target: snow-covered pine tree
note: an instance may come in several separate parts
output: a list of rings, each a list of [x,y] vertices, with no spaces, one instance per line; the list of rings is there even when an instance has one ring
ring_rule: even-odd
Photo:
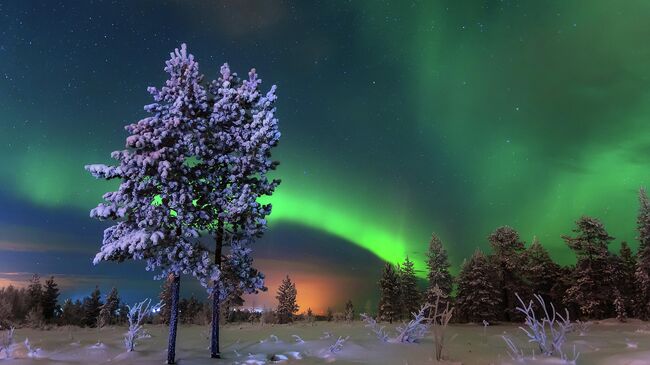
[[[108,294],[104,303],[101,307],[99,314],[98,325],[100,328],[109,325],[115,324],[116,320],[116,313],[119,306],[119,297],[117,289],[114,286],[109,294]]]
[[[192,168],[197,196],[199,226],[215,237],[215,264],[221,268],[223,261],[232,261],[238,280],[230,283],[217,277],[214,281],[213,314],[211,333],[211,357],[219,359],[219,327],[220,305],[234,289],[242,289],[244,293],[255,293],[259,290],[264,290],[263,275],[253,268],[249,245],[256,238],[260,237],[266,228],[266,217],[271,211],[271,204],[259,204],[258,198],[271,195],[280,181],[275,179],[269,179],[268,175],[279,164],[271,159],[271,149],[277,145],[280,136],[278,121],[275,117],[275,85],[265,94],[260,89],[261,81],[253,68],[249,73],[248,79],[242,80],[225,64],[221,67],[219,79],[213,82],[209,90],[213,100],[209,117],[202,120],[201,131],[193,143],[198,162]],[[230,245],[230,255],[224,252]]]
[[[345,306],[345,313],[344,311],[346,321],[349,322],[355,321],[354,320],[355,315],[354,311],[354,307],[352,302],[350,298],[346,303]]]
[[[38,274],[33,274],[29,284],[27,288],[27,304],[26,306],[27,312],[34,310],[42,311],[41,305],[43,292],[43,288]]]
[[[58,284],[54,281],[54,277],[52,276],[46,280],[43,292],[42,291],[41,305],[43,313],[43,318],[46,323],[51,323],[55,318],[56,312],[58,308],[58,301],[59,293]]]
[[[148,270],[160,270],[159,279],[173,274],[169,341],[167,363],[174,363],[178,296],[181,273],[193,274],[205,287],[220,275],[218,267],[210,260],[209,251],[198,241],[199,231],[196,221],[204,217],[196,206],[195,185],[198,176],[190,169],[197,158],[194,140],[203,126],[202,121],[208,114],[209,107],[206,90],[202,85],[203,76],[199,72],[199,66],[184,44],[171,54],[165,68],[170,77],[161,89],[152,87],[148,89],[155,102],[144,107],[150,116],[127,126],[126,150],[113,152],[112,157],[120,162],[118,166],[90,165],[85,168],[98,178],[122,180],[118,190],[104,195],[105,201],[91,211],[91,216],[103,220],[113,220],[118,223],[105,230],[102,248],[95,258],[95,263],[105,260],[120,262],[129,259],[142,259],[146,261]]]
[[[551,293],[558,280],[559,266],[551,258],[548,252],[535,236],[532,243],[525,253],[525,265],[523,265],[525,277],[530,286],[532,293],[542,296],[546,303],[560,302],[561,298],[557,302]]]
[[[401,318],[405,319],[409,319],[412,317],[412,313],[416,313],[419,311],[421,304],[421,294],[418,286],[413,263],[408,256],[400,267],[399,275],[401,310]]]
[[[428,272],[427,276],[428,282],[425,301],[432,306],[436,303],[438,296],[433,289],[437,286],[444,296],[438,301],[439,305],[438,311],[442,312],[446,306],[452,291],[453,279],[449,271],[450,266],[447,253],[443,246],[442,242],[438,236],[434,233],[431,238],[427,255],[427,262]]]
[[[637,255],[635,275],[635,280],[637,291],[636,308],[635,313],[637,317],[646,320],[650,319],[650,203],[645,188],[639,189],[639,210],[637,218],[637,228],[639,244]]]
[[[523,316],[517,310],[518,301],[515,295],[517,293],[523,297],[527,297],[529,293],[529,289],[525,282],[523,268],[525,247],[519,236],[518,232],[509,226],[503,226],[498,228],[489,235],[488,240],[492,248],[494,253],[491,257],[495,264],[499,279],[499,288],[501,292],[501,305],[503,309],[501,313],[500,319],[508,321],[513,321],[518,320]]]
[[[487,257],[478,249],[467,262],[466,260],[463,264],[458,279],[458,291],[456,299],[456,307],[459,313],[460,318],[471,322],[480,323],[484,320],[490,322],[497,320],[501,309],[501,291],[498,285],[498,277],[497,270]]]
[[[611,260],[608,245],[614,238],[609,235],[600,221],[594,218],[583,216],[576,223],[577,227],[573,231],[576,237],[563,236],[569,247],[576,253],[577,261],[574,272],[574,283],[566,292],[564,300],[565,304],[573,304],[577,306],[584,317],[599,319],[609,314],[609,309],[614,304],[611,295],[614,289],[614,285],[611,275]]]
[[[395,320],[398,320],[401,312],[400,307],[400,285],[399,274],[391,263],[387,262],[384,267],[379,284],[380,296],[378,306],[378,319],[382,321],[387,321],[391,323]]]
[[[298,311],[299,307],[296,301],[297,291],[295,285],[291,280],[288,274],[279,286],[276,297],[278,301],[278,305],[276,313],[279,323],[290,323],[293,319],[293,315]]]
[[[620,296],[624,303],[624,308],[627,315],[634,315],[637,307],[635,302],[638,296],[637,293],[637,289],[635,280],[636,260],[627,242],[623,241],[620,246],[618,260],[618,271],[616,276],[614,276],[615,284],[616,288],[619,290]]]
[[[92,327],[96,327],[100,310],[103,304],[101,300],[101,293],[97,285],[89,297],[84,298],[82,305],[83,315],[83,322],[84,326]]]

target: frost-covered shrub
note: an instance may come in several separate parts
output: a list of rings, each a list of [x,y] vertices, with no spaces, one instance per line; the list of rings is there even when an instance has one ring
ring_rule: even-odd
[[[34,308],[26,315],[25,321],[28,325],[31,328],[38,329],[42,329],[44,326],[44,321],[42,313],[42,310],[40,306],[38,306]]]
[[[1,354],[4,349],[6,356],[6,358],[12,358],[12,352],[11,348],[14,342],[14,332],[15,328],[11,326],[11,328],[5,331],[4,332],[0,337],[0,352]]]
[[[544,314],[543,318],[537,319],[533,306],[532,300],[526,305],[517,293],[516,295],[522,306],[515,308],[526,316],[525,323],[527,328],[519,327],[527,336],[530,342],[537,343],[542,354],[545,356],[557,355],[565,359],[565,355],[562,349],[567,333],[572,329],[572,325],[569,319],[569,313],[565,308],[565,315],[558,314],[552,302],[549,304],[551,309],[550,313],[545,302],[540,295],[534,295]]]
[[[412,314],[414,318],[407,323],[397,327],[398,334],[394,341],[394,342],[411,343],[418,342],[428,333],[429,323],[428,319],[425,314],[431,306],[428,303],[421,306],[419,312]]]
[[[389,336],[384,329],[384,326],[379,327],[378,323],[374,318],[370,316],[363,312],[360,316],[362,320],[366,323],[364,326],[370,328],[373,333],[377,336],[377,338],[383,342],[388,342]],[[331,335],[330,334],[326,332],[327,335]],[[330,337],[325,337],[328,338]]]
[[[523,349],[522,351],[514,342],[510,337],[503,335],[501,336],[505,342],[507,346],[507,350],[506,350],[511,359],[517,361],[523,361],[524,357]]]
[[[277,323],[277,320],[275,312],[271,310],[265,310],[261,313],[260,318],[260,322],[262,325],[267,324],[273,324]]]
[[[447,295],[436,285],[431,290],[431,294],[435,296],[435,303],[433,306],[431,315],[429,319],[431,324],[433,336],[436,361],[442,360],[442,356],[445,345],[447,326],[453,314],[454,307],[449,308],[449,302],[447,299]],[[444,309],[442,309],[442,302],[446,303]],[[485,323],[488,323],[484,321],[484,333],[485,331]]]
[[[345,313],[341,312],[335,312],[333,315],[335,323],[336,322],[341,322],[346,321],[346,317]]]
[[[337,353],[341,351],[345,343],[349,338],[349,336],[348,336],[344,338],[340,336],[339,337],[335,343],[328,348],[329,352],[333,353]]]
[[[152,312],[156,312],[162,306],[161,301],[152,307],[150,305],[152,300],[146,299],[141,302],[135,304],[133,307],[127,306],[129,310],[127,316],[129,327],[124,339],[126,350],[129,352],[133,351],[139,339],[150,337],[144,330],[143,326],[145,318]]]
[[[30,359],[31,358],[37,357],[38,353],[40,350],[40,348],[33,348],[31,344],[30,343],[28,338],[26,338],[24,342],[24,345],[27,351],[27,355]]]
[[[575,327],[577,327],[579,335],[581,336],[585,336],[588,332],[590,328],[593,323],[590,321],[584,321],[576,320],[575,325]]]

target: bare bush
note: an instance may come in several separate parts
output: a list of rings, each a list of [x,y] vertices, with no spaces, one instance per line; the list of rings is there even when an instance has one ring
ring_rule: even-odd
[[[0,353],[4,350],[7,358],[9,359],[12,358],[12,350],[11,348],[14,342],[14,333],[15,329],[16,328],[12,327],[11,328],[5,331],[4,332],[0,337]]]
[[[141,302],[137,303],[133,307],[127,306],[129,310],[127,316],[129,327],[124,339],[125,345],[128,352],[134,351],[137,341],[140,339],[149,337],[143,328],[144,320],[152,311],[155,312],[162,307],[161,301],[152,307],[150,305],[152,300],[146,299]]]
[[[433,312],[429,319],[430,321],[433,335],[435,356],[437,361],[443,360],[443,351],[445,347],[446,335],[448,324],[452,317],[454,308],[449,308],[449,301],[445,301],[446,305],[445,309],[439,312],[441,298],[446,299],[447,297],[436,284],[432,290],[436,297],[436,301],[433,307]]]
[[[537,344],[541,352],[544,356],[549,356],[556,355],[565,360],[567,355],[563,352],[563,346],[566,340],[567,333],[572,329],[572,325],[569,319],[569,313],[565,308],[565,315],[558,314],[552,302],[550,305],[550,313],[543,298],[539,295],[534,295],[544,314],[543,318],[537,319],[533,306],[532,300],[526,305],[517,293],[516,295],[522,306],[515,308],[525,315],[525,324],[527,328],[519,327],[527,336],[529,341]]]
[[[389,336],[384,329],[386,327],[382,326],[380,327],[375,319],[363,312],[360,316],[362,320],[366,323],[364,326],[370,328],[373,333],[377,336],[377,338],[383,342],[388,342]]]

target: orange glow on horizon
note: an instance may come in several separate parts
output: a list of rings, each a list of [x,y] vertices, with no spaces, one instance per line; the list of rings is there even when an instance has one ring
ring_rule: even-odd
[[[254,295],[245,296],[246,303],[245,307],[275,308],[277,305],[276,294],[281,281],[288,275],[295,284],[297,291],[297,303],[299,307],[298,313],[306,313],[307,309],[311,308],[314,314],[325,314],[329,306],[335,312],[342,309],[348,299],[347,295],[355,289],[351,285],[354,281],[347,277],[334,275],[324,276],[316,271],[320,268],[316,265],[276,260],[260,259],[255,261],[266,276],[266,285],[269,291]]]

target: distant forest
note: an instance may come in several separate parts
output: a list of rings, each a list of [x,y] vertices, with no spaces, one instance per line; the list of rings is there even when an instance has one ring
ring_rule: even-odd
[[[552,260],[547,250],[535,239],[527,248],[516,230],[508,226],[498,227],[487,237],[493,252],[487,254],[478,250],[462,264],[459,275],[454,278],[450,273],[447,253],[441,240],[434,233],[430,242],[427,254],[428,282],[424,292],[419,288],[413,262],[407,257],[401,265],[386,263],[379,281],[379,300],[376,316],[379,321],[395,322],[407,319],[424,304],[435,305],[438,292],[442,294],[442,300],[438,300],[438,306],[451,306],[455,307],[454,322],[520,322],[524,317],[516,308],[537,294],[549,305],[553,303],[557,309],[566,308],[573,319],[589,320],[617,317],[621,322],[629,318],[650,319],[650,203],[645,189],[640,189],[637,222],[639,249],[634,254],[626,242],[621,242],[618,254],[609,251],[609,245],[615,240],[597,218],[584,216],[578,219],[572,233],[561,237],[577,256],[576,265],[560,266]],[[120,298],[115,287],[103,298],[98,286],[82,300],[59,302],[59,288],[53,276],[43,282],[35,274],[26,288],[10,286],[0,289],[0,329],[15,326],[27,326],[41,328],[53,325],[70,325],[90,327],[126,324],[128,307]],[[324,316],[315,316],[310,309],[299,315],[296,303],[296,288],[287,275],[278,291],[278,309],[261,312],[240,309],[244,303],[240,293],[234,293],[226,299],[221,308],[223,322],[260,321],[264,323],[285,323],[297,320],[342,320],[351,321],[355,319],[354,307],[351,301],[345,303],[345,313],[333,313],[330,308]],[[180,322],[186,324],[208,324],[211,319],[211,304],[192,296],[179,301]],[[159,312],[150,314],[148,322],[168,324],[171,295],[170,280],[166,280],[161,288],[160,301],[164,304]]]
[[[645,189],[640,189],[637,222],[638,251],[634,254],[626,242],[621,242],[618,254],[610,252],[609,245],[615,240],[598,219],[586,216],[579,218],[571,234],[561,236],[576,256],[576,264],[571,266],[561,266],[552,261],[547,250],[535,239],[527,248],[516,230],[508,226],[498,227],[487,237],[493,253],[487,254],[478,250],[462,264],[459,275],[455,278],[450,275],[447,254],[440,239],[434,233],[427,252],[428,288],[422,293],[418,288],[412,262],[407,258],[401,266],[386,263],[379,283],[380,297],[378,308],[378,319],[391,322],[408,318],[424,303],[435,305],[434,287],[438,287],[446,297],[439,305],[449,304],[455,307],[454,322],[520,322],[524,317],[516,308],[531,300],[534,294],[540,295],[547,304],[553,303],[556,309],[566,308],[573,319],[590,320],[616,317],[621,321],[633,317],[648,321],[650,317],[650,204]]]

